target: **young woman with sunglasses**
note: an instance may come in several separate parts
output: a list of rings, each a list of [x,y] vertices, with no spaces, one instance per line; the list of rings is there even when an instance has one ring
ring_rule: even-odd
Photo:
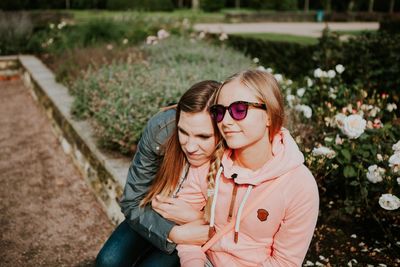
[[[286,129],[282,128],[284,120],[284,109],[283,98],[277,81],[267,71],[249,70],[234,75],[225,81],[216,94],[215,103],[209,110],[227,146],[220,161],[218,174],[212,182],[214,189],[210,216],[210,240],[204,247],[193,245],[177,245],[178,252],[182,266],[204,266],[208,260],[215,266],[301,266],[312,238],[318,215],[319,198],[317,186],[314,177],[303,164],[304,158],[294,140]],[[195,206],[205,205],[206,199],[201,197],[210,192],[209,185],[204,178],[209,171],[209,166],[204,165],[191,171],[186,185],[178,196]],[[218,160],[211,164],[218,164]]]
[[[208,110],[212,96],[221,84],[214,81],[203,81],[192,86],[181,98],[176,108],[168,108],[164,111],[157,114],[149,121],[138,145],[137,151],[128,172],[127,180],[121,202],[121,207],[126,219],[116,228],[99,253],[96,259],[96,266],[119,267],[130,266],[179,266],[179,259],[175,249],[176,243],[197,244],[201,245],[208,240],[208,227],[202,219],[203,213],[175,197],[187,175],[190,166],[198,167],[209,162],[214,151],[218,137],[218,131],[212,121]]]

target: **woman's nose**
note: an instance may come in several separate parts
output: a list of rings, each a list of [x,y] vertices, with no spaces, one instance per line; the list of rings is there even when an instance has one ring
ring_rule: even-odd
[[[197,151],[198,147],[197,141],[196,143],[195,140],[193,140],[189,138],[188,142],[186,144],[186,148],[187,152],[192,153]]]

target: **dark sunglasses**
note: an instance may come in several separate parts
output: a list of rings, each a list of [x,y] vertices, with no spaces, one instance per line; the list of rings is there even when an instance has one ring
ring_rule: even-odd
[[[258,103],[254,103],[242,101],[237,101],[232,103],[228,106],[227,107],[219,104],[214,105],[210,107],[210,112],[213,119],[218,123],[222,121],[225,115],[227,109],[228,109],[230,116],[235,120],[243,120],[247,115],[248,108],[251,107],[257,108],[265,110],[267,109],[265,104]]]

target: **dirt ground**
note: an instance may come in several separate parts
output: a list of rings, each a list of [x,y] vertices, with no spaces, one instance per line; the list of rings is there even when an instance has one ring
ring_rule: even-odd
[[[0,230],[0,266],[92,266],[95,257],[104,242],[114,228],[77,169],[70,158],[66,156],[51,129],[50,123],[43,111],[33,99],[20,80],[14,81],[0,81]]]

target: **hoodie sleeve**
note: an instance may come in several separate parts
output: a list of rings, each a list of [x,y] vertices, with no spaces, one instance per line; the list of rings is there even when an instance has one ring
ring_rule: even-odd
[[[175,224],[161,216],[152,209],[150,204],[143,208],[139,207],[140,202],[146,195],[152,183],[163,157],[163,152],[161,148],[174,129],[175,125],[174,123],[175,113],[174,109],[156,114],[148,123],[138,144],[137,151],[129,168],[123,195],[120,203],[122,212],[123,212],[128,223],[135,231],[162,251],[169,253],[173,252],[176,245],[167,241],[168,236],[170,231]]]
[[[183,200],[191,205],[195,210],[201,210],[205,206],[206,202],[207,183],[206,179],[208,172],[209,168],[209,164],[205,164],[196,168],[192,167],[190,168],[186,181],[183,183],[182,188],[178,194],[178,198]]]
[[[206,254],[201,250],[201,246],[179,244],[178,246],[177,244],[178,257],[179,255],[181,267],[204,267],[207,259]]]
[[[284,220],[282,221],[279,229],[275,236],[271,256],[261,266],[301,266],[306,254],[312,238],[316,224],[319,208],[319,200],[318,189],[314,178],[305,166],[298,174],[298,177],[294,177],[297,182],[290,185],[285,193],[286,203],[287,207]]]
[[[193,208],[200,210],[205,206],[206,202],[205,191],[206,193],[207,187],[206,177],[208,173],[209,164],[204,164],[203,166],[196,168],[191,167],[189,171],[187,179],[184,183],[182,188],[178,195],[178,198],[182,199],[186,202],[192,205]],[[202,251],[201,246],[182,244],[178,244],[176,248],[177,248],[178,254],[180,261],[182,267],[204,267],[206,260],[206,254]]]

